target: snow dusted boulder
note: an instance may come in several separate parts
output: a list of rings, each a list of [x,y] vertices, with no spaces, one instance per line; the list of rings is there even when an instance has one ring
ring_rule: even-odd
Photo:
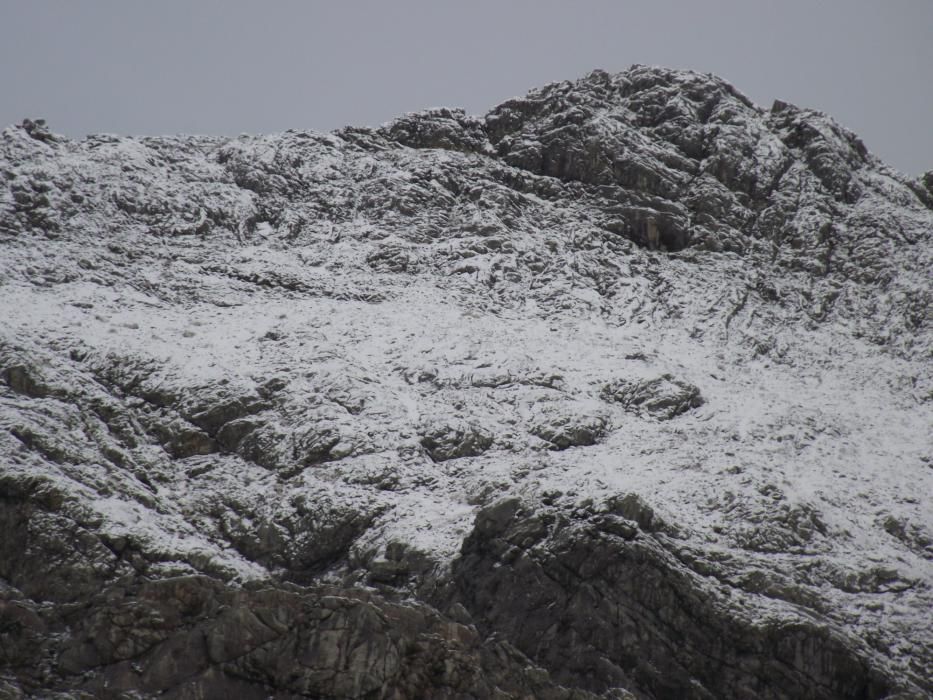
[[[593,445],[608,433],[610,425],[608,417],[591,404],[582,402],[559,401],[542,401],[534,406],[530,420],[529,430],[531,434],[546,442],[549,450],[564,450],[572,447]]]
[[[699,389],[690,383],[677,379],[670,374],[664,374],[655,378],[643,380],[619,379],[605,385],[601,394],[605,400],[621,404],[628,410],[663,420],[669,420],[689,410],[703,405],[704,401]]]
[[[237,442],[237,453],[246,459],[276,472],[285,478],[297,475],[306,468],[318,465],[331,459],[332,452],[341,440],[339,429],[321,415],[311,414],[305,428],[297,430],[273,421],[261,422],[256,419],[244,419],[231,423],[223,435],[231,442],[236,442],[236,434],[242,433],[243,437]]]
[[[163,427],[168,438],[163,447],[173,458],[184,458],[196,455],[210,454],[218,449],[216,442],[205,432],[180,420],[176,420]]]
[[[462,457],[478,456],[487,450],[493,443],[493,437],[488,433],[477,423],[472,423],[462,419],[453,418],[427,425],[422,430],[421,444],[432,460],[436,462],[441,462]]]

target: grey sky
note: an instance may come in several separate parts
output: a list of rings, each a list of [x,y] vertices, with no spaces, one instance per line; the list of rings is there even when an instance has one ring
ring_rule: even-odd
[[[175,1],[86,1],[0,0],[0,124],[16,123],[24,116],[45,117],[53,130],[75,137],[98,132],[139,134],[271,132],[290,128],[327,130],[348,124],[379,124],[403,112],[443,105],[478,113],[542,83],[580,76],[597,67],[616,72],[638,62],[717,73],[764,107],[777,98],[826,111],[863,137],[870,150],[910,175],[933,169],[933,0],[780,0],[679,0],[536,2],[530,0],[333,2]]]

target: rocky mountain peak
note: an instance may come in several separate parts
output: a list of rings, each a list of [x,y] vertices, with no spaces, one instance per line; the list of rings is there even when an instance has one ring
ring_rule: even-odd
[[[716,76],[638,65],[545,86],[474,117],[446,107],[408,114],[380,127],[251,136],[61,137],[37,119],[0,133],[0,459],[0,568],[0,697],[216,697],[878,698],[930,694],[933,517],[921,494],[932,491],[931,176],[912,181],[885,165],[828,115],[780,102],[763,110]]]

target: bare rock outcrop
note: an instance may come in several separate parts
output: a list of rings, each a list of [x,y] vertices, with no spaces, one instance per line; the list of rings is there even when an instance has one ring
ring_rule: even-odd
[[[933,694],[933,592],[930,446],[933,332],[933,179],[908,179],[880,161],[857,136],[823,113],[779,101],[763,109],[716,76],[639,65],[544,86],[476,116],[444,108],[411,113],[380,127],[231,137],[62,137],[36,119],[0,131],[0,696],[20,698],[276,697],[443,698],[894,698]]]
[[[710,582],[710,573],[694,571],[677,558],[677,543],[647,520],[641,524],[624,516],[635,515],[632,499],[565,511],[549,508],[532,509],[511,498],[479,511],[473,533],[465,540],[461,557],[453,566],[458,600],[475,616],[481,629],[496,630],[537,662],[551,670],[559,681],[598,692],[621,686],[653,698],[759,697],[764,698],[886,698],[899,685],[857,640],[812,612],[765,612],[744,591]]]

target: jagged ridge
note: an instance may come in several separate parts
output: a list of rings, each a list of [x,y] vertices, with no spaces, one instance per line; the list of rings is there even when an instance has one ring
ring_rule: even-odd
[[[873,157],[856,137],[822,114],[779,103],[764,111],[714,76],[638,66],[543,87],[477,118],[452,109],[410,114],[380,128],[228,139],[203,137],[62,139],[35,121],[4,130],[0,154],[0,287],[0,441],[3,605],[0,637],[6,693],[117,696],[133,689],[182,697],[222,692],[290,697],[569,696],[629,691],[640,697],[872,697],[930,689],[931,513],[915,495],[929,490],[931,178],[911,182]],[[218,608],[173,613],[177,591],[209,591],[243,616],[318,610],[325,594],[377,612],[378,626],[308,624],[307,638],[281,632],[276,653],[258,652],[267,628],[230,634]],[[185,649],[192,629],[230,647],[229,655],[190,655],[191,668],[161,663],[170,649]],[[109,648],[87,657],[87,630],[114,635]],[[155,624],[117,621],[125,607]],[[389,664],[387,648],[411,650]],[[490,513],[509,515],[490,531]]]

